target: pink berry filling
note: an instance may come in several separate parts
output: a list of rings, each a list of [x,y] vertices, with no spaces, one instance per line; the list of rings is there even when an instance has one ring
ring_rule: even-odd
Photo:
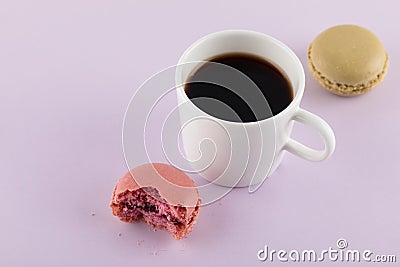
[[[164,229],[173,233],[181,231],[185,226],[184,218],[186,209],[185,207],[175,207],[173,208],[160,197],[157,190],[153,188],[141,188],[132,192],[128,191],[119,197],[119,217],[124,220],[129,221],[135,221],[144,220],[157,228]]]

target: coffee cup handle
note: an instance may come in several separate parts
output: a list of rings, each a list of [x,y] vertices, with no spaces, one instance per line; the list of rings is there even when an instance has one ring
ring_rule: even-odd
[[[316,150],[309,147],[291,138],[289,138],[285,145],[283,149],[284,149],[302,158],[312,161],[320,161],[325,159],[330,156],[333,152],[335,148],[335,137],[334,133],[332,129],[323,119],[316,115],[303,109],[299,108],[296,112],[292,118],[292,120],[308,125],[317,130],[321,135],[323,139],[326,147],[322,150]]]

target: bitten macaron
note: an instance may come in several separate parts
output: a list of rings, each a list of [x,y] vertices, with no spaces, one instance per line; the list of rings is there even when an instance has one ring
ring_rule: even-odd
[[[388,55],[381,42],[376,35],[369,30],[359,26],[353,25],[339,25],[328,29],[319,34],[309,46],[308,51],[308,59],[309,67],[314,77],[322,87],[335,94],[343,96],[353,96],[362,94],[369,91],[381,82],[387,72],[389,62]]]
[[[182,171],[169,164],[157,163],[149,163],[138,166],[127,173],[118,181],[113,193],[110,205],[113,215],[117,216],[121,221],[128,222],[132,222],[143,221],[154,228],[165,230],[171,233],[173,237],[179,240],[186,236],[191,231],[197,220],[199,212],[201,201],[198,190],[193,180]]]

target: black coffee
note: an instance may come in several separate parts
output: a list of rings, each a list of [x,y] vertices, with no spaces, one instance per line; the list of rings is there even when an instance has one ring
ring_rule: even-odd
[[[190,76],[185,86],[185,91],[187,95],[195,105],[205,112],[220,119],[237,122],[250,122],[262,120],[277,114],[283,110],[290,104],[293,99],[293,91],[290,83],[283,73],[266,60],[258,56],[242,53],[231,53],[221,55],[210,59],[205,63]],[[221,63],[216,64],[212,62]]]

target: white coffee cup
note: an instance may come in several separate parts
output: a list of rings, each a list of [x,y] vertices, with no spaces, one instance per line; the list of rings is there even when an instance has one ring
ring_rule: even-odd
[[[183,148],[187,157],[194,169],[207,180],[222,186],[235,187],[240,187],[260,184],[264,179],[272,174],[280,164],[285,151],[288,151],[302,158],[313,161],[320,161],[330,156],[335,148],[335,138],[331,127],[321,118],[299,107],[304,92],[305,82],[305,76],[303,66],[298,58],[291,49],[281,42],[265,34],[247,30],[226,30],[207,35],[194,43],[184,52],[178,63],[175,77],[177,89],[177,94],[182,127],[181,132]],[[213,117],[193,104],[185,93],[184,86],[191,74],[207,60],[216,56],[233,52],[237,52],[253,54],[264,58],[285,73],[292,86],[294,97],[291,103],[284,110],[272,117],[255,122],[232,122]],[[325,146],[324,150],[315,150],[296,141],[290,137],[294,121],[309,125],[318,131],[324,140]]]

